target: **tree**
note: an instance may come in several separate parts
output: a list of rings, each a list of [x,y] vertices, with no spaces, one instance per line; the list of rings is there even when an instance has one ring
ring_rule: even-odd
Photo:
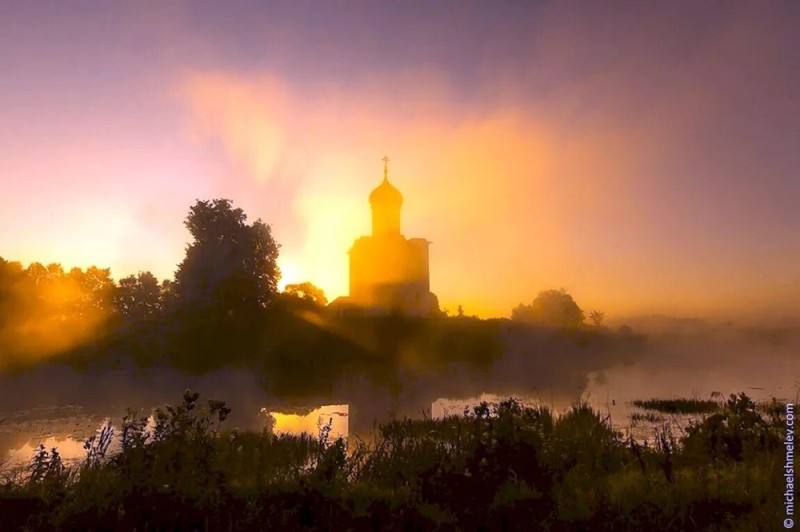
[[[93,340],[98,333],[102,333],[112,307],[112,296],[115,286],[108,269],[93,267],[83,270],[75,267],[67,274],[60,264],[43,265],[35,262],[23,270],[20,264],[0,261],[0,351],[8,355],[7,361],[16,357],[20,360],[34,354],[35,358],[68,351]]]
[[[177,296],[175,286],[175,282],[168,279],[166,279],[161,282],[160,288],[162,311],[166,313],[174,311],[177,305]]]
[[[38,262],[32,262],[25,271],[28,278],[32,281],[34,285],[38,286],[44,283],[46,283],[50,275],[47,268],[42,264]]]
[[[605,313],[600,311],[594,311],[590,312],[589,318],[593,325],[597,328],[602,328],[604,320]]]
[[[578,327],[584,323],[584,314],[570,295],[563,290],[548,290],[540,292],[530,305],[521,304],[512,310],[512,320],[540,325],[560,327]]]
[[[141,321],[153,319],[159,315],[163,309],[162,290],[156,277],[151,272],[141,272],[137,275],[131,275],[120,280],[114,298],[114,302],[117,309],[123,316],[133,321]]]
[[[76,287],[80,294],[75,303],[75,311],[80,315],[110,314],[113,307],[113,297],[116,286],[111,276],[110,269],[92,266],[83,271],[79,268],[73,268],[67,275],[71,285]]]
[[[20,262],[13,262],[0,258],[0,334],[2,334],[3,327],[8,324],[11,318],[18,315],[21,295],[20,287],[28,280],[25,271]]]
[[[194,240],[187,246],[186,255],[176,272],[174,290],[177,304],[185,309],[201,310],[230,315],[265,307],[275,296],[280,273],[277,263],[279,247],[271,235],[271,228],[259,219],[251,225],[246,224],[247,217],[240,208],[234,209],[229,199],[218,199],[211,201],[199,201],[191,208],[185,223]]]
[[[284,289],[284,294],[291,296],[296,297],[315,304],[319,306],[323,306],[327,305],[327,300],[322,289],[318,288],[310,282],[302,282],[304,283],[291,284],[287,284]]]

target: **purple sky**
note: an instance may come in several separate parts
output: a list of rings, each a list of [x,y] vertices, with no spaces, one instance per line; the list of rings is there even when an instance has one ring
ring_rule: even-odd
[[[796,313],[800,294],[800,5],[795,2],[723,3],[404,2],[5,2],[0,9],[0,256],[13,260],[108,266],[117,278],[143,269],[171,277],[189,236],[181,223],[195,198],[229,197],[252,217],[268,221],[281,245],[286,282],[312,280],[332,298],[347,292],[347,247],[370,228],[367,195],[382,177],[382,156],[389,154],[391,180],[405,194],[404,233],[430,239],[432,287],[446,307],[484,315],[508,315],[511,307],[545,289],[565,287],[586,310],[607,309],[609,316],[645,312],[707,314],[753,312]]]

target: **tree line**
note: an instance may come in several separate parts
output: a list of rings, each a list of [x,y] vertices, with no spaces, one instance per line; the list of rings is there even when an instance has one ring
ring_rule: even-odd
[[[114,281],[110,269],[96,267],[64,269],[60,264],[45,265],[35,262],[25,267],[20,263],[0,258],[0,351],[4,356],[0,366],[14,358],[38,358],[73,349],[125,330],[163,328],[164,323],[195,325],[212,323],[230,326],[254,320],[257,314],[279,299],[277,284],[281,276],[277,263],[279,246],[273,237],[270,226],[259,220],[249,224],[243,210],[233,207],[229,199],[218,199],[210,201],[198,201],[190,209],[185,224],[192,237],[183,260],[178,266],[173,279],[160,281],[151,272],[145,271]],[[312,290],[307,287],[303,294],[289,293],[286,297],[299,300]]]
[[[363,338],[376,338],[368,349],[390,351],[409,338],[424,338],[423,351],[453,353],[453,346],[443,347],[439,343],[470,344],[470,358],[478,357],[484,364],[497,353],[496,324],[474,320],[463,324],[463,311],[447,321],[451,326],[407,323],[400,317],[349,322],[344,329],[317,325],[327,302],[324,292],[309,282],[287,285],[281,294],[277,288],[281,273],[277,262],[280,249],[268,225],[259,219],[249,223],[246,214],[227,199],[199,200],[190,208],[184,224],[192,237],[172,279],[160,280],[148,270],[114,281],[110,269],[96,267],[64,269],[61,265],[33,263],[24,268],[21,263],[0,259],[0,371],[11,362],[29,361],[67,353],[69,358],[97,359],[118,352],[147,364],[168,362],[200,369],[218,366],[222,361],[266,359],[281,360],[281,368],[289,367],[298,360],[335,359],[338,368],[351,353],[365,350]],[[542,291],[531,303],[513,308],[512,321],[564,329],[585,328],[585,314],[565,290]],[[602,326],[602,313],[593,312],[589,319],[598,329]],[[317,313],[316,325],[308,320],[308,312]],[[480,345],[485,353],[472,353]]]
[[[93,266],[85,269],[73,268],[67,272],[60,264],[43,265],[37,261],[24,268],[21,263],[0,258],[0,312],[7,316],[11,314],[30,314],[33,309],[45,311],[54,319],[81,317],[88,311],[114,315],[129,321],[153,320],[166,312],[197,310],[214,311],[223,315],[238,314],[250,309],[264,308],[276,298],[280,271],[277,265],[279,246],[272,236],[270,226],[259,220],[249,224],[243,210],[233,207],[230,200],[219,199],[210,201],[199,201],[191,208],[185,224],[194,240],[187,246],[185,258],[178,266],[174,278],[160,281],[149,271],[127,276],[115,282],[109,269]]]

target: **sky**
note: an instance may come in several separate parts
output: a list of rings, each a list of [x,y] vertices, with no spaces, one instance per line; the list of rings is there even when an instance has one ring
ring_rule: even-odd
[[[800,311],[800,52],[797,42],[800,8],[796,2],[617,2],[613,3],[440,1],[434,2],[5,2],[0,7],[0,255],[8,260],[110,267],[115,279],[147,269],[162,278],[171,278],[190,238],[183,221],[196,199],[229,198],[250,217],[269,223],[280,246],[283,283],[309,280],[323,288],[330,299],[347,294],[347,251],[356,237],[370,233],[369,192],[382,180],[384,155],[389,156],[389,179],[404,194],[403,234],[431,240],[431,286],[444,308],[484,316],[508,316],[515,305],[532,300],[540,290],[565,288],[585,311],[603,310],[607,317],[654,313],[694,316],[796,314]]]

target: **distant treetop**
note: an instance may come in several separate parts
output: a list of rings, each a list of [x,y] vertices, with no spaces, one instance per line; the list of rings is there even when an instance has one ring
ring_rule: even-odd
[[[569,294],[563,290],[548,290],[540,292],[530,305],[520,304],[512,310],[512,319],[516,321],[540,325],[559,327],[580,327],[584,322],[584,313]]]

